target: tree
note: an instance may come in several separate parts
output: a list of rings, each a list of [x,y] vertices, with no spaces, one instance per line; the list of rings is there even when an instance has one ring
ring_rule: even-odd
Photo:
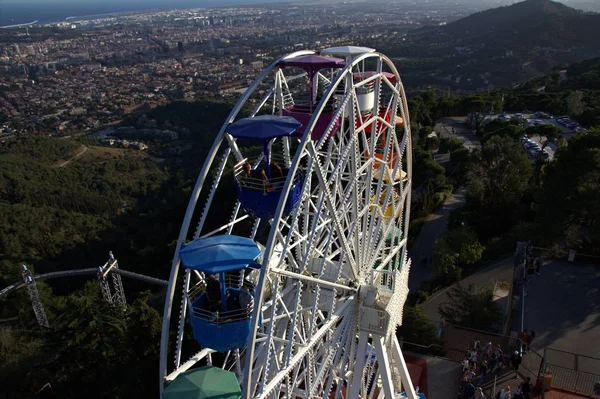
[[[491,103],[484,98],[479,95],[473,95],[463,99],[462,105],[466,112],[470,114],[470,118],[472,125],[478,132],[482,130],[482,127],[486,117],[491,108]]]
[[[456,137],[451,137],[449,138],[445,138],[440,140],[439,150],[438,153],[448,153],[459,149],[464,148],[464,140],[460,138]]]
[[[475,152],[474,157],[471,180],[475,185],[470,189],[481,190],[480,195],[481,205],[489,209],[497,209],[504,205],[514,205],[528,188],[528,182],[532,174],[532,164],[516,142],[508,141],[496,136],[486,142],[480,152]]]
[[[439,348],[443,343],[437,332],[436,326],[431,321],[427,319],[420,305],[411,306],[406,305],[404,308],[402,325],[398,328],[396,333],[400,340],[405,342],[419,345],[410,345],[410,350],[422,353],[436,355],[442,355],[443,351]],[[423,348],[424,345],[429,348]]]
[[[499,137],[504,140],[511,141],[516,143],[520,137],[524,134],[524,130],[520,126],[513,124],[509,122],[505,122],[504,126],[500,127],[493,131],[484,135],[484,136],[481,140],[481,144],[484,145],[491,139],[494,137]],[[486,126],[486,130],[488,130],[488,126]]]
[[[529,189],[529,182],[532,175],[532,164],[518,143],[514,141],[495,136],[484,143],[482,149],[471,154],[471,166],[467,196],[470,217],[467,222],[476,232],[482,243],[493,237],[497,237],[510,229],[516,221],[522,218],[520,206],[525,194]]]
[[[536,135],[540,137],[545,137],[545,140],[542,146],[542,150],[549,144],[552,139],[558,138],[562,136],[562,132],[560,128],[552,124],[541,124],[543,125],[532,126],[528,127],[525,132],[528,136],[532,135]]]
[[[474,231],[466,227],[462,226],[450,231],[444,238],[436,240],[434,250],[436,265],[436,272],[448,281],[456,281],[460,279],[464,266],[473,265],[481,259],[485,248],[479,243],[477,236]]]
[[[458,253],[453,251],[450,245],[446,239],[436,239],[434,246],[434,253],[435,271],[444,283],[458,281],[462,275],[462,270],[458,264]]]
[[[425,143],[427,139],[428,136],[433,132],[433,128],[430,126],[422,126],[419,130],[418,128],[419,135],[419,139],[420,143]]]
[[[569,114],[575,116],[580,115],[585,111],[584,93],[581,91],[573,91],[567,98],[567,102],[568,110]]]
[[[122,309],[113,307],[101,298],[97,283],[89,281],[82,290],[69,296],[61,313],[54,321],[56,327],[48,334],[44,349],[46,362],[42,371],[58,393],[66,397],[73,397],[84,389],[103,397],[115,397],[122,388],[116,383],[107,385],[107,381],[121,381],[122,368],[127,364],[127,325]]]
[[[469,161],[470,153],[469,149],[465,148],[460,148],[450,152],[450,160],[453,162],[465,162]]]
[[[568,146],[559,149],[555,161],[546,166],[542,170],[541,188],[536,196],[539,207],[537,214],[537,220],[542,236],[550,240],[557,240],[567,238],[567,245],[579,246],[581,242],[589,242],[589,251],[596,251],[599,238],[598,226],[592,222],[600,220],[600,153],[600,128],[576,135],[568,142]]]
[[[494,300],[494,293],[492,287],[475,288],[472,284],[465,288],[461,284],[457,284],[448,291],[448,301],[438,307],[438,312],[443,319],[448,323],[469,328],[490,331],[502,321],[502,313],[499,307]]]
[[[160,314],[148,304],[150,293],[144,292],[127,309],[126,319],[127,323],[127,365],[124,372],[127,383],[122,386],[123,397],[152,397],[156,391],[156,384],[150,383],[154,380],[156,368],[159,360],[159,348],[162,320]]]

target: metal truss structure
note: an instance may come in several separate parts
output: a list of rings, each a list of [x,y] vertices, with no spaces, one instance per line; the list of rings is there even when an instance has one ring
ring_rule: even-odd
[[[24,282],[27,288],[28,294],[30,298],[35,315],[39,325],[42,328],[49,328],[49,323],[42,303],[39,297],[36,281],[33,275],[30,270],[23,266],[24,270],[22,274]]]
[[[166,286],[169,285],[167,281],[148,276],[143,275],[118,268],[118,264],[116,260],[111,260],[102,266],[95,268],[78,269],[61,271],[47,273],[35,276],[28,268],[24,267],[22,273],[23,280],[10,285],[0,290],[0,298],[6,297],[20,288],[26,287],[39,325],[46,328],[50,326],[42,303],[40,299],[36,284],[38,280],[43,280],[95,275],[98,277],[101,287],[103,298],[108,302],[117,306],[126,307],[126,301],[121,276],[124,276],[151,284]],[[107,276],[109,272],[112,273],[113,285],[115,293],[112,294],[109,282]]]
[[[100,284],[103,297],[107,302],[116,306],[126,307],[126,299],[123,287],[121,276],[117,271],[119,269],[117,259],[112,258],[98,269],[98,277]],[[112,275],[114,293],[112,293],[108,276],[110,272]]]

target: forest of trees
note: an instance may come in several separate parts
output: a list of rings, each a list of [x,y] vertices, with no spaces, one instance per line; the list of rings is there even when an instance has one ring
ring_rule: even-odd
[[[224,119],[231,109],[231,104],[207,102],[189,103],[181,102],[148,112],[147,116],[162,126],[168,119],[190,129],[185,141],[191,145],[184,153],[174,153],[162,164],[128,153],[108,159],[87,161],[84,156],[65,167],[57,167],[80,151],[83,145],[92,146],[99,144],[89,139],[76,140],[41,137],[28,137],[2,143],[0,149],[0,288],[20,280],[20,265],[24,263],[36,273],[94,267],[105,262],[110,249],[115,253],[122,269],[167,279],[176,240],[190,193],[206,153]],[[40,332],[25,289],[0,300],[0,380],[7,398],[32,397],[49,382],[58,398],[78,398],[93,391],[92,397],[130,398],[155,396],[158,388],[156,376],[164,292],[140,282],[124,280],[128,303],[127,311],[108,306],[102,299],[97,282],[86,282],[85,278],[38,282],[38,287],[51,327]],[[222,202],[234,200],[223,197]]]
[[[421,290],[411,294],[405,312],[404,326],[398,331],[401,336],[414,338],[416,343],[424,345],[440,344],[435,334],[435,325],[428,321],[419,307],[435,287],[447,286],[476,271],[485,260],[492,260],[513,251],[516,241],[531,240],[541,247],[552,248],[555,255],[565,255],[569,248],[595,256],[600,255],[600,232],[597,225],[600,215],[600,60],[595,59],[567,68],[567,79],[558,71],[547,76],[527,82],[514,89],[506,89],[457,97],[428,91],[410,99],[409,106],[413,123],[414,163],[418,163],[435,121],[444,117],[480,113],[473,126],[481,140],[482,149],[469,151],[463,147],[459,138],[439,139],[439,152],[451,152],[451,165],[438,175],[429,171],[429,181],[445,182],[453,187],[464,186],[467,190],[466,204],[450,215],[448,234],[435,243],[434,265],[436,272],[435,277],[421,286]],[[449,322],[480,329],[498,315],[488,292],[471,293],[462,288],[454,291],[455,303],[441,310]],[[485,122],[483,117],[492,111],[496,113],[538,111],[567,115],[589,128],[567,141],[562,138],[562,132],[551,124],[527,127],[518,120]],[[545,137],[544,147],[553,137],[559,140],[554,161],[531,162],[519,141],[520,136],[534,134]],[[490,315],[491,319],[482,322],[464,314],[463,298],[470,295],[482,296],[480,301],[470,297],[471,308],[476,314]],[[449,173],[458,163],[461,167],[458,175]],[[432,209],[425,206],[420,218]],[[416,338],[414,334],[431,339]],[[434,165],[426,170],[438,169]]]

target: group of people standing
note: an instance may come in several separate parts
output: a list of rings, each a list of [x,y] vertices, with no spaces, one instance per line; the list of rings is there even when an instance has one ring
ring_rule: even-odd
[[[490,342],[488,342],[483,345],[481,343],[476,337],[465,353],[465,357],[462,363],[463,365],[463,372],[462,381],[468,384],[477,381],[482,382],[487,374],[503,368],[504,358],[504,354],[499,344],[495,346]]]
[[[533,392],[533,386],[530,377],[527,377],[525,381],[521,382],[515,392],[513,392],[511,387],[509,384],[496,395],[497,399],[530,399]]]
[[[533,257],[533,246],[531,241],[527,241],[525,248],[525,260],[524,264],[520,265],[521,268],[520,273],[518,273],[520,279],[524,290],[523,294],[527,296],[528,287],[529,287],[530,280],[534,273],[539,275],[541,270],[542,262],[542,257]]]
[[[519,378],[518,372],[522,359],[520,352],[516,351],[507,359],[499,343],[495,347],[490,341],[482,345],[479,339],[475,338],[465,353],[465,357],[462,363],[463,367],[463,375],[461,379],[463,396],[463,399],[485,399],[486,397],[481,387],[476,387],[475,383],[482,384],[487,375],[503,369],[507,360],[515,373],[516,378]],[[496,399],[530,399],[533,388],[529,377],[522,382],[516,392],[513,393],[510,386],[508,386],[496,395]],[[526,340],[524,348],[527,348],[533,338]],[[527,337],[535,336],[534,332],[528,333],[524,331]]]

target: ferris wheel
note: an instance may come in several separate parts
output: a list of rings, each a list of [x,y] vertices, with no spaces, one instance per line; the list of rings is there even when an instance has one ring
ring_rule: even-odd
[[[408,294],[409,261],[406,248],[410,211],[411,167],[411,136],[407,101],[398,71],[388,57],[370,48],[347,46],[315,51],[300,51],[280,58],[261,73],[240,98],[215,139],[198,178],[186,212],[174,256],[165,306],[161,344],[160,381],[162,398],[177,382],[194,371],[218,368],[235,374],[242,398],[395,398],[401,390],[410,398],[416,397],[394,332],[401,323],[403,306]]]

